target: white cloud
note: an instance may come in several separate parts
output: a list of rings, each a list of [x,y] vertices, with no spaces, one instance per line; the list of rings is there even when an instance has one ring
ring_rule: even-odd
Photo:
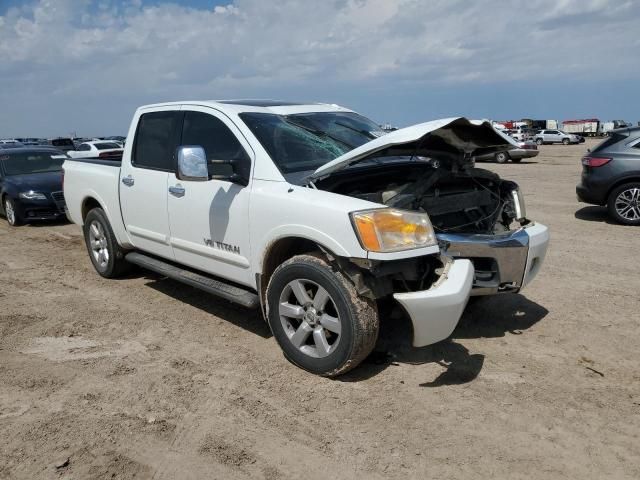
[[[59,105],[102,96],[109,102],[157,99],[266,96],[262,92],[287,92],[287,87],[307,88],[312,99],[314,86],[341,85],[372,87],[382,84],[420,87],[455,83],[462,84],[588,76],[637,78],[637,20],[640,16],[640,2],[610,0],[526,0],[519,2],[448,0],[280,0],[276,2],[259,0],[240,0],[204,11],[171,4],[145,6],[137,0],[126,3],[109,1],[42,0],[24,8],[9,10],[0,20],[0,74],[3,80],[0,101],[14,110],[38,97],[41,105]]]

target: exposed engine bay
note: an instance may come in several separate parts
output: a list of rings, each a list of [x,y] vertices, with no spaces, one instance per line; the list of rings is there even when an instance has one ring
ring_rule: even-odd
[[[519,187],[514,182],[503,180],[496,174],[488,170],[468,167],[460,170],[445,167],[437,160],[421,157],[415,162],[392,162],[376,165],[361,166],[337,172],[315,183],[316,188],[383,204],[394,208],[427,212],[436,233],[473,233],[494,234],[509,231],[517,217],[512,192]]]

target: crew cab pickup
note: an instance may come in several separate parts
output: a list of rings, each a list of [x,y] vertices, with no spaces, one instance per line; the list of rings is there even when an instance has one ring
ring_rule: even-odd
[[[107,278],[117,277],[133,263],[244,306],[260,308],[287,360],[311,372],[332,377],[352,369],[372,351],[378,336],[381,305],[394,304],[408,315],[413,326],[413,346],[424,346],[446,339],[455,328],[470,296],[519,292],[539,272],[549,241],[547,227],[527,219],[522,194],[517,185],[489,171],[474,168],[473,157],[518,148],[516,143],[486,122],[455,118],[432,121],[386,133],[376,123],[346,108],[324,104],[298,104],[270,101],[207,101],[157,104],[138,108],[132,120],[121,162],[96,159],[67,159],[64,164],[64,193],[70,219],[82,227],[90,259],[99,274]]]

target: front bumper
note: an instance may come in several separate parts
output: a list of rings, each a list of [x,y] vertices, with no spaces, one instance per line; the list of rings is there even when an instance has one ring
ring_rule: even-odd
[[[529,283],[538,272],[544,260],[550,237],[547,227],[541,224],[532,223],[515,231],[497,235],[477,234],[437,234],[438,239],[443,247],[444,253],[454,258],[465,258],[472,261],[475,271],[472,295],[488,295],[500,292],[517,292]]]
[[[64,206],[52,199],[42,200],[30,200],[20,199],[14,201],[17,216],[23,221],[56,220],[65,217]]]
[[[458,322],[467,303],[472,287],[474,276],[474,269],[470,260],[458,259],[448,264],[442,276],[430,289],[416,292],[398,293],[392,295],[403,307],[409,316],[413,325],[413,346],[418,347],[432,344],[445,339],[450,336]]]

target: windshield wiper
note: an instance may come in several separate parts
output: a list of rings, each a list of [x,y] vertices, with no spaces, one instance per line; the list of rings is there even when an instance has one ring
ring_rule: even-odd
[[[329,138],[335,142],[340,143],[349,148],[350,150],[355,148],[355,146],[348,143],[324,131],[315,129],[311,127],[295,122],[291,120],[287,117],[283,115],[283,120],[287,123],[294,126],[301,128],[319,137]]]
[[[371,132],[366,130],[359,129],[349,125],[341,123],[342,122],[334,122],[334,124],[346,128],[362,135],[370,139],[371,139],[379,138]]]

